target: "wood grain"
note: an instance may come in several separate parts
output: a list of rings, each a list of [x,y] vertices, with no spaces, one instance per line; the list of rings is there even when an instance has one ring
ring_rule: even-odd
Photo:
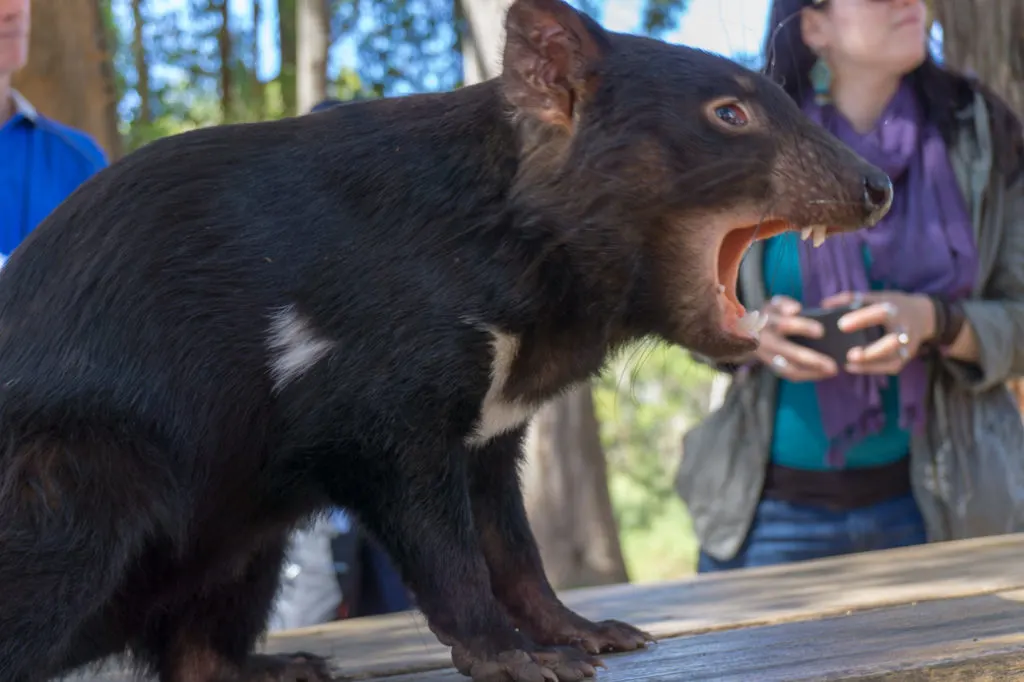
[[[746,570],[649,585],[624,585],[569,591],[563,595],[566,602],[588,617],[621,619],[647,629],[660,638],[837,615],[850,611],[920,601],[978,595],[1024,587],[1024,536],[999,537],[844,556],[786,566]],[[304,650],[333,658],[341,674],[360,675],[436,669],[450,665],[449,650],[437,642],[418,613],[402,613],[291,631],[269,638],[268,651]]]
[[[763,646],[779,647],[766,658],[746,658],[750,664],[771,660],[780,671],[791,665],[795,671],[822,657],[821,638],[843,641],[841,626],[850,613],[860,618],[891,610],[900,625],[925,637],[921,625],[946,625],[945,638],[953,642],[951,631],[964,631],[967,638],[979,635],[969,632],[978,619],[990,618],[993,604],[1009,604],[1024,631],[1024,613],[1018,613],[1020,605],[1006,596],[1024,587],[1024,534],[859,554],[770,568],[743,570],[658,584],[613,586],[564,592],[564,601],[591,618],[619,618],[650,630],[663,641],[656,650],[607,660],[613,668],[598,681],[710,679],[698,663],[714,655],[723,658],[723,651],[758,650]],[[465,679],[449,671],[449,650],[438,643],[417,612],[346,621],[277,634],[267,639],[265,650],[280,652],[303,650],[330,657],[339,677],[350,679],[387,679],[391,682],[421,681]],[[1004,660],[999,665],[1019,665],[1018,640],[1004,642],[990,637],[958,650],[957,665],[961,671],[966,660]],[[833,677],[826,679],[873,679],[862,675],[879,674],[861,659],[878,655],[874,650],[858,653],[857,642],[850,642],[845,652],[862,677]],[[941,677],[943,661],[927,659],[929,677],[905,679],[990,679],[981,677]],[[130,678],[110,674],[75,678],[80,682],[121,682]],[[775,644],[767,645],[769,631],[782,633]],[[637,674],[640,669],[654,677],[614,677],[625,674]],[[906,646],[925,647],[924,640],[907,640]],[[771,680],[759,674],[745,679]],[[672,676],[682,669],[689,671],[682,677]],[[967,607],[982,609],[976,613],[964,611]],[[1009,615],[999,625],[1009,627]],[[827,633],[817,634],[827,622]]]
[[[653,651],[605,658],[609,669],[600,671],[596,682],[698,682],[708,680],[719,682],[801,682],[815,680],[1020,680],[1024,675],[1024,591],[928,602],[858,612],[853,615],[710,633],[666,640]],[[466,678],[451,670],[378,678],[378,682],[466,682]]]

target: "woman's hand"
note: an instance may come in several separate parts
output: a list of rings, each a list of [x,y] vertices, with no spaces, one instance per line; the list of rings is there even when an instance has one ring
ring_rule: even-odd
[[[825,331],[818,321],[798,316],[801,306],[799,302],[784,296],[775,296],[762,308],[761,314],[767,316],[766,325],[760,333],[760,342],[756,355],[761,362],[781,378],[794,382],[816,381],[834,376],[838,370],[835,362],[827,356],[787,340],[785,336],[801,336],[819,339]]]
[[[919,352],[921,345],[935,336],[935,312],[932,300],[926,295],[887,291],[866,293],[845,292],[826,298],[821,305],[826,308],[851,304],[864,306],[841,317],[837,323],[841,331],[849,332],[881,325],[888,331],[883,337],[865,347],[857,347],[850,350],[847,355],[846,371],[855,374],[896,375]]]

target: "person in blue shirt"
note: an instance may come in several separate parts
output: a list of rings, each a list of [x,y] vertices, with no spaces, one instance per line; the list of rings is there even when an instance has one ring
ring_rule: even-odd
[[[86,179],[107,165],[107,158],[97,143],[86,133],[43,116],[11,86],[12,74],[27,63],[30,16],[30,0],[0,0],[0,158],[4,159],[0,167],[0,255],[6,257],[58,205]]]

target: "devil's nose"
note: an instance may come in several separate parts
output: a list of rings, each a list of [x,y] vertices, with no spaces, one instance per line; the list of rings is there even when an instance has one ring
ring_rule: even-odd
[[[888,211],[891,206],[893,195],[893,189],[891,180],[887,174],[880,171],[865,174],[863,201],[871,224],[877,223]]]

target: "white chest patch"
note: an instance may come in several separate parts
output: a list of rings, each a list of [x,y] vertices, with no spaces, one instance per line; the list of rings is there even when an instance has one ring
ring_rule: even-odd
[[[491,383],[482,403],[479,416],[475,428],[464,440],[469,447],[480,447],[496,436],[518,427],[530,419],[541,405],[508,400],[503,397],[504,388],[519,349],[519,338],[488,327],[488,331],[492,336],[492,344],[493,354],[491,370]]]
[[[274,390],[279,391],[306,372],[329,352],[334,344],[327,339],[319,338],[308,322],[299,314],[294,305],[288,305],[271,313],[268,335],[268,346],[270,353],[269,371],[274,383]]]

